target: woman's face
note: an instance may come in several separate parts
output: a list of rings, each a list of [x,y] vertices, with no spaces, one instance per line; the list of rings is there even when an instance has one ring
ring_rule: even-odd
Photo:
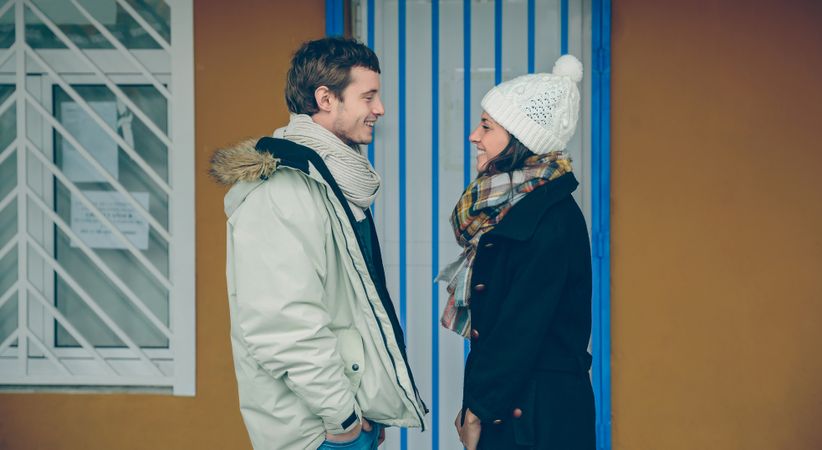
[[[510,134],[501,126],[496,122],[485,112],[483,111],[479,125],[471,133],[468,138],[477,148],[477,169],[481,174],[486,168],[489,161],[501,153],[509,143],[510,139]]]

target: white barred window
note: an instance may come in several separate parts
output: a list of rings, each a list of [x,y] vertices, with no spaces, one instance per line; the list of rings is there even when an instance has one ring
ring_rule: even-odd
[[[193,44],[191,0],[0,0],[0,386],[156,388],[183,395],[194,395],[195,324],[194,303]]]

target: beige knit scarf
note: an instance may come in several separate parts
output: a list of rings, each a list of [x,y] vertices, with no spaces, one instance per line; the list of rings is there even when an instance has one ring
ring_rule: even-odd
[[[318,153],[328,167],[330,171],[350,205],[355,217],[358,221],[365,218],[364,210],[370,207],[379,192],[381,185],[381,178],[376,172],[368,159],[357,145],[349,146],[333,133],[312,120],[310,116],[303,114],[292,114],[288,125],[278,129],[274,132],[273,137],[285,139],[310,148]]]

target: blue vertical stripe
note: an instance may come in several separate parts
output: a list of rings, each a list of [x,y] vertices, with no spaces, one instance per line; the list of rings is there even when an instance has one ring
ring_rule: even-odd
[[[344,33],[344,15],[343,0],[326,0],[325,4],[326,10],[326,29],[325,27],[326,36],[342,36]]]
[[[471,144],[468,139],[472,127],[471,120],[471,80],[472,76],[471,65],[471,0],[463,0],[463,26],[464,68],[464,91],[463,95],[464,101],[464,141],[463,164],[463,180],[466,187],[471,182]],[[464,340],[464,358],[466,358],[470,350],[470,341]]]
[[[592,205],[593,283],[593,326],[592,337],[593,357],[592,378],[597,406],[597,449],[610,450],[612,443],[611,434],[610,301],[610,119],[611,0],[594,0],[592,19],[592,59],[593,63],[592,92]]]
[[[406,324],[406,296],[407,284],[406,261],[406,239],[407,233],[406,224],[406,105],[406,0],[399,0],[398,5],[398,66],[399,78],[398,82],[399,124],[399,241],[399,276],[400,318],[401,326],[408,340],[408,336]],[[401,450],[407,450],[407,428],[402,428],[401,433]]]
[[[568,54],[568,35],[569,11],[568,0],[561,0],[560,5],[561,29],[561,55]]]
[[[431,73],[432,81],[432,216],[431,228],[432,232],[432,278],[437,277],[439,270],[439,238],[438,234],[439,224],[438,216],[439,208],[439,57],[439,0],[432,0],[432,69]],[[432,287],[432,392],[432,449],[439,449],[439,324],[438,318],[439,306],[439,286],[433,282]]]
[[[432,134],[431,138],[432,152],[432,190],[431,205],[432,272],[432,279],[437,277],[439,270],[439,152],[439,0],[432,0],[431,12],[432,63],[431,72],[432,94]],[[439,307],[439,287],[436,283],[432,283],[431,299],[432,309],[432,404],[432,449],[437,450],[439,446],[439,323],[438,317]]]
[[[463,166],[463,173],[464,187],[470,183],[471,165],[470,157],[471,153],[471,145],[468,139],[471,129],[471,80],[472,76],[471,65],[471,0],[463,0],[463,40],[464,52],[463,56],[464,60],[464,91],[463,95],[464,101],[464,143]]]
[[[399,25],[398,48],[398,72],[399,140],[398,144],[399,154],[399,218],[400,272],[399,276],[400,282],[400,319],[403,330],[405,330],[406,322],[406,248],[405,244],[406,238],[406,160],[406,66],[406,27],[405,0],[399,0],[399,12],[398,17]]]
[[[367,36],[367,44],[370,48],[374,49],[374,29],[375,17],[374,19],[375,11],[375,5],[374,0],[367,0],[367,28],[366,32]]]
[[[367,36],[367,46],[373,50],[375,49],[374,44],[374,14],[375,16],[374,0],[367,0],[367,12],[366,16],[367,24],[367,28],[366,32]],[[375,149],[373,140],[368,146],[368,158],[373,167],[375,163]],[[373,212],[373,205],[372,210]]]
[[[495,54],[495,84],[501,83],[502,79],[502,45],[503,41],[502,36],[503,10],[502,0],[495,0],[494,7],[494,32],[495,40],[494,38]]]
[[[527,9],[527,43],[528,73],[535,73],[535,0],[528,0]]]

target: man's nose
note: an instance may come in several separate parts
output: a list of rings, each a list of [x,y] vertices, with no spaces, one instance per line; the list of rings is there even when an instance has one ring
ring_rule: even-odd
[[[378,116],[383,116],[385,112],[384,106],[381,100],[382,99],[377,98],[373,108],[372,113]]]

